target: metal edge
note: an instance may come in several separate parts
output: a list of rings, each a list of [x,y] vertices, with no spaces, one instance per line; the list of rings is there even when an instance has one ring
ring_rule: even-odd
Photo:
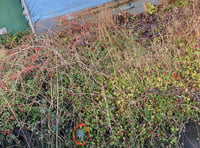
[[[29,26],[30,26],[33,33],[35,33],[35,29],[33,25],[33,23],[31,19],[30,13],[25,1],[23,0],[21,0],[21,2],[24,7],[24,10],[29,14],[27,14]]]

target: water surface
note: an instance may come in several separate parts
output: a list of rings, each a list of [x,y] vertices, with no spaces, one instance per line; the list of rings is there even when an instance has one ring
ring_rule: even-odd
[[[73,12],[85,9],[86,8],[90,8],[104,3],[112,1],[113,0],[25,0],[26,3],[29,9],[33,23],[39,20],[46,19],[62,15]]]

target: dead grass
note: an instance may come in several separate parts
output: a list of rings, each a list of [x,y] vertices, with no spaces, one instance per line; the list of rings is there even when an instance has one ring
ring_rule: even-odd
[[[160,11],[152,16],[142,14],[134,17],[129,15],[113,17],[107,8],[94,19],[88,21],[74,20],[70,21],[66,18],[62,18],[60,26],[53,36],[43,35],[37,37],[31,36],[26,36],[12,49],[6,50],[7,54],[2,55],[1,62],[1,89],[0,93],[1,99],[0,103],[5,110],[1,119],[2,129],[12,131],[14,130],[17,124],[22,127],[27,126],[32,132],[31,136],[36,135],[32,142],[38,146],[45,144],[61,147],[65,145],[70,147],[74,145],[73,139],[71,137],[73,128],[80,123],[85,123],[88,128],[91,132],[91,137],[87,144],[93,146],[143,146],[148,145],[155,146],[159,143],[165,146],[171,147],[179,145],[179,133],[184,127],[183,125],[190,119],[195,121],[199,119],[198,99],[196,100],[191,97],[190,92],[198,92],[200,84],[198,67],[200,67],[198,43],[199,31],[198,26],[199,19],[198,15],[199,10],[197,5],[194,2],[193,5],[178,9],[173,9],[168,12],[164,12],[160,7]],[[17,120],[9,120],[7,124],[2,121],[13,114],[3,106],[10,108],[12,104],[20,104],[11,109]],[[151,33],[147,44],[143,43],[142,38]],[[2,139],[11,141],[12,137],[1,135]],[[36,134],[36,132],[44,138],[42,142]],[[156,28],[151,27],[153,21],[156,21]],[[38,127],[35,123],[41,123],[43,127]],[[131,28],[135,24],[135,28]]]

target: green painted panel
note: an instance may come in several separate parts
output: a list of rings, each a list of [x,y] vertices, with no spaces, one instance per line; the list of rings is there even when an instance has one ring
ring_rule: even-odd
[[[20,0],[0,0],[0,28],[5,27],[6,27],[8,32],[10,33],[14,33],[27,30],[29,28],[27,23],[23,15],[22,14],[22,10],[23,12],[21,5]]]

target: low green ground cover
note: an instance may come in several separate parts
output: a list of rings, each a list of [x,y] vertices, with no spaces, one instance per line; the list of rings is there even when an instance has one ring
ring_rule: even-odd
[[[152,15],[144,14],[137,16],[124,16],[113,19],[109,12],[104,11],[101,18],[95,22],[89,21],[81,25],[75,20],[70,22],[64,19],[54,36],[41,36],[36,38],[30,35],[22,37],[18,42],[13,41],[13,47],[7,49],[2,45],[0,72],[0,125],[1,129],[0,138],[1,145],[10,145],[14,143],[31,147],[78,147],[73,138],[73,129],[78,125],[84,123],[90,132],[90,136],[84,147],[112,147],[116,146],[137,147],[170,147],[181,146],[180,139],[180,132],[189,120],[199,121],[199,111],[200,68],[198,41],[199,33],[197,29],[198,21],[197,17],[198,5],[193,3],[189,6],[187,5],[180,9],[174,7],[167,11],[164,6],[159,8],[158,12]],[[78,127],[74,134],[76,139],[80,143],[84,143],[88,136],[88,131],[83,127]],[[155,20],[157,25],[150,26]]]

